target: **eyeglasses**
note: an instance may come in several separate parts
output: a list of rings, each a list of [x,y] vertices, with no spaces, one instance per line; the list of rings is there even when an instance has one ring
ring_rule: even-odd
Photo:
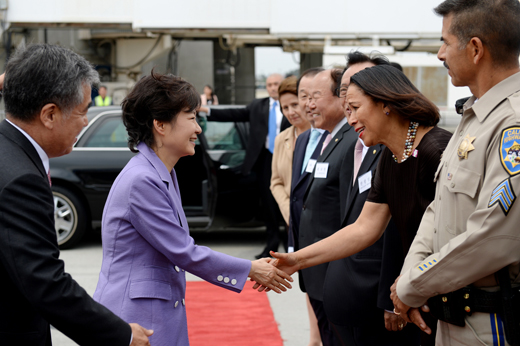
[[[348,88],[344,86],[335,89],[335,95],[340,98],[345,98],[347,93],[347,90]]]

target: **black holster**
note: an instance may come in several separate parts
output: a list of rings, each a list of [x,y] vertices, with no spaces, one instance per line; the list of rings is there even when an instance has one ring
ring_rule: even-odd
[[[428,306],[431,312],[438,320],[458,326],[463,327],[465,326],[465,319],[466,313],[464,309],[464,303],[463,299],[464,295],[463,291],[470,288],[465,288],[452,292],[431,297],[428,301]]]

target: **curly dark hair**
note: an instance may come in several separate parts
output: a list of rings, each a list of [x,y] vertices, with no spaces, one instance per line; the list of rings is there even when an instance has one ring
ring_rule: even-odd
[[[425,126],[434,126],[439,122],[440,118],[439,111],[435,104],[425,97],[401,71],[390,65],[380,65],[371,67],[358,72],[351,77],[351,85],[354,84],[360,88],[366,95],[372,98],[374,102],[381,102],[392,111],[410,121],[414,121]]]
[[[136,83],[132,90],[122,102],[122,117],[129,136],[128,145],[132,152],[139,152],[136,148],[137,144],[143,142],[149,147],[154,146],[153,127],[153,121],[156,120],[167,122],[173,121],[181,111],[191,112],[200,106],[200,97],[193,85],[181,78],[170,74],[165,75],[156,73],[153,69],[150,75],[144,77]]]

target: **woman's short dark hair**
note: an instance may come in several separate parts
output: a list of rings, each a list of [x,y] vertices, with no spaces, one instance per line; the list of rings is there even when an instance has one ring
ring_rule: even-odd
[[[137,144],[143,142],[150,147],[154,146],[153,127],[153,121],[157,120],[165,122],[172,122],[181,111],[191,112],[200,106],[200,97],[196,90],[190,83],[179,77],[170,74],[166,75],[160,74],[152,70],[150,75],[144,77],[136,83],[132,90],[125,98],[122,103],[122,117],[129,136],[128,145],[132,152],[139,152],[136,148]]]
[[[393,112],[411,121],[419,122],[419,124],[426,126],[434,126],[439,122],[440,118],[438,108],[420,92],[406,76],[399,70],[389,65],[380,65],[367,68],[355,74],[351,77],[351,85],[354,84],[360,88],[366,95],[372,98],[374,102],[381,102]]]

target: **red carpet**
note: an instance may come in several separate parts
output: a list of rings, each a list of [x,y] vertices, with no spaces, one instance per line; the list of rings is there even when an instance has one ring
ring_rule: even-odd
[[[238,346],[251,345],[260,346],[264,345],[275,346],[284,346],[266,293],[260,293],[252,289],[253,282],[247,281],[243,291],[238,294],[208,283],[204,281],[198,282],[187,282],[186,301],[189,341],[191,346]]]

